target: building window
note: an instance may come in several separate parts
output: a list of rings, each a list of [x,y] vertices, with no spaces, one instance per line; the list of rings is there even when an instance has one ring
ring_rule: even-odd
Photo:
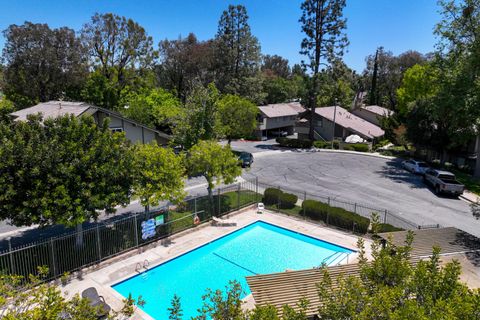
[[[114,127],[109,129],[114,133],[119,133],[124,131],[124,129],[120,127]]]

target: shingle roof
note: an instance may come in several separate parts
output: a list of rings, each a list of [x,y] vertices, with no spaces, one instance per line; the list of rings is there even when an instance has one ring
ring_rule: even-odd
[[[267,117],[270,118],[286,116],[292,116],[297,115],[305,110],[299,102],[293,102],[291,103],[287,103],[271,104],[263,106],[258,107],[261,112]]]
[[[17,111],[10,114],[15,117],[15,120],[24,121],[27,119],[27,115],[41,113],[45,119],[50,118],[54,118],[70,114],[74,115],[78,117],[92,107],[91,105],[81,102],[54,101],[48,101],[50,102],[40,103],[34,106]]]
[[[360,107],[377,115],[382,116],[391,116],[394,112],[391,110],[380,106],[374,105],[369,105],[371,106],[366,106]]]
[[[48,102],[40,103],[34,106],[11,113],[12,116],[18,121],[24,121],[27,119],[27,115],[41,113],[44,119],[50,118],[54,118],[70,114],[78,117],[84,114],[93,115],[96,111],[101,111],[111,116],[114,116],[128,122],[152,131],[156,132],[158,135],[167,139],[171,139],[171,136],[163,132],[154,129],[130,119],[126,118],[120,113],[83,102],[55,101],[50,101]]]
[[[371,138],[383,136],[386,133],[381,128],[351,113],[345,109],[341,107],[337,106],[336,111],[335,122],[339,125],[350,130],[359,134],[365,137]],[[316,108],[315,111],[317,114],[333,122],[335,106],[328,107]]]

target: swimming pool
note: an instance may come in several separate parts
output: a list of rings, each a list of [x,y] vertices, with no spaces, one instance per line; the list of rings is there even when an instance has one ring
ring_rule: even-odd
[[[142,296],[146,303],[142,309],[152,317],[159,320],[168,319],[168,308],[174,293],[180,297],[185,320],[197,314],[197,309],[202,306],[201,298],[207,288],[223,290],[230,280],[237,280],[241,284],[246,296],[250,293],[245,277],[249,275],[282,272],[288,269],[296,270],[319,266],[324,260],[328,264],[337,263],[352,251],[348,249],[279,227],[263,222],[256,222],[243,228],[166,262],[147,271],[116,284],[111,287],[126,298],[131,293],[133,297]]]

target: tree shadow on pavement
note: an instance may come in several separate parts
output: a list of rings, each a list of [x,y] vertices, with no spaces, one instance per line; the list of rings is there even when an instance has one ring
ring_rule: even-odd
[[[408,184],[411,188],[422,189],[429,187],[422,182],[422,177],[409,172],[402,168],[400,160],[388,160],[382,169],[374,172],[397,183],[403,183]]]

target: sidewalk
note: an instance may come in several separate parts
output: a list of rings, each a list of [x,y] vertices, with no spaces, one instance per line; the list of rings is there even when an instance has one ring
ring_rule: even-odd
[[[480,197],[473,193],[467,190],[465,190],[463,194],[458,197],[470,203],[476,203],[480,202]]]

